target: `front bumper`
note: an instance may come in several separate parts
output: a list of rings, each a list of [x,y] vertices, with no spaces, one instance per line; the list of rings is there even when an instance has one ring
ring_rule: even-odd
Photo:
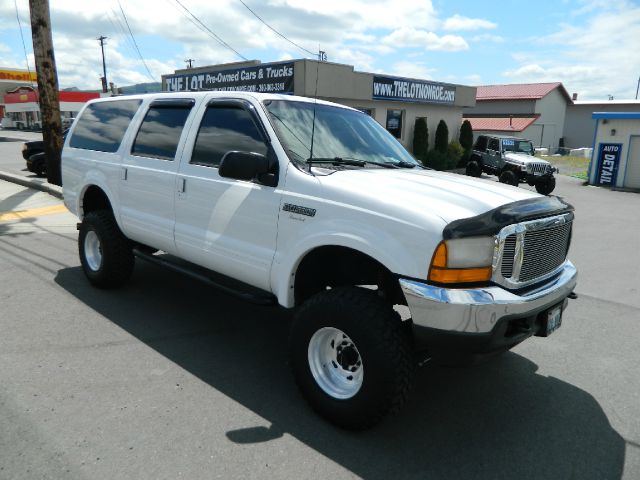
[[[577,270],[571,262],[566,261],[560,273],[540,286],[536,286],[520,292],[513,292],[498,286],[492,286],[468,289],[445,288],[407,279],[400,279],[400,283],[410,311],[417,340],[420,345],[424,344],[428,349],[462,351],[472,354],[480,354],[508,349],[539,331],[542,326],[542,314],[551,307],[558,305],[566,307],[566,299],[575,289],[577,278]]]

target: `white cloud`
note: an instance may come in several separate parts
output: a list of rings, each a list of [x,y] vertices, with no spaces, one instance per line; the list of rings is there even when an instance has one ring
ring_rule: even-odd
[[[640,68],[640,57],[637,53],[637,46],[640,35],[640,5],[625,1],[609,4],[604,7],[597,1],[592,4],[583,2],[594,9],[591,17],[579,24],[562,24],[557,32],[542,38],[536,42],[536,52],[528,54],[521,54],[513,57],[520,63],[519,67],[505,71],[504,75],[515,81],[531,82],[552,81],[562,81],[569,92],[578,92],[581,99],[606,99],[609,94],[620,99],[630,99],[634,97],[636,84]]]
[[[455,31],[487,29],[493,29],[497,27],[496,23],[483,19],[465,17],[457,14],[444,20],[443,29],[451,31]]]
[[[486,42],[495,43],[503,43],[505,42],[505,38],[499,35],[489,34],[479,34],[481,35],[476,35],[470,39],[474,42],[481,43],[488,43]]]
[[[480,85],[482,82],[482,77],[478,74],[470,74],[472,75],[468,75],[464,78],[473,85]]]
[[[382,39],[383,43],[399,48],[410,47],[422,47],[428,50],[445,51],[456,51],[467,50],[469,47],[466,41],[462,37],[453,35],[445,35],[441,37],[430,31],[421,30],[408,27],[403,27],[394,31]]]
[[[393,65],[390,73],[397,76],[429,80],[433,78],[432,75],[437,69],[427,67],[424,63],[420,62],[400,61]]]

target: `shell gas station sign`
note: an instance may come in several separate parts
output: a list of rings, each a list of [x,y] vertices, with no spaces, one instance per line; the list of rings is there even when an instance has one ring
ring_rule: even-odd
[[[18,70],[12,69],[0,68],[0,81],[17,82],[37,82],[37,75],[35,71]]]

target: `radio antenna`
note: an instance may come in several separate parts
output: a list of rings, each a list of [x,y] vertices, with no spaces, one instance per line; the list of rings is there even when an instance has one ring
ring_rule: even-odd
[[[316,111],[318,91],[319,66],[320,61],[320,53],[317,62],[315,85],[314,102],[313,114],[312,129],[310,151],[310,160],[313,159],[313,155],[314,139],[315,131]],[[311,173],[311,162],[308,162],[308,169]]]

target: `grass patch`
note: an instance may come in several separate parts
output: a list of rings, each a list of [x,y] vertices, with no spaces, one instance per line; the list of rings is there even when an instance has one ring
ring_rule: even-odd
[[[590,158],[566,155],[568,156],[539,156],[539,157],[549,162],[560,170],[560,174],[572,176],[583,179],[587,179],[587,172],[590,161]]]

